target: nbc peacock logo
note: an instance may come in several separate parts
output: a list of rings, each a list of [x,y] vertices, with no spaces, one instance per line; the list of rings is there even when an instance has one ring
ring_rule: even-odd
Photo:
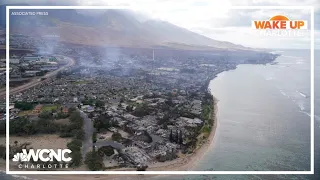
[[[27,156],[27,154],[22,153],[18,153],[14,155],[12,159],[12,161],[16,162],[27,161],[28,161]]]

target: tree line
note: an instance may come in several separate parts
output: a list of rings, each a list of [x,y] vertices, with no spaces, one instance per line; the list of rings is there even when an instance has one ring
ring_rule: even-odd
[[[172,129],[171,129],[169,137],[170,142],[173,142],[178,144],[182,144],[183,142],[182,131],[180,130],[178,131],[177,129],[176,131],[173,135],[173,133]]]

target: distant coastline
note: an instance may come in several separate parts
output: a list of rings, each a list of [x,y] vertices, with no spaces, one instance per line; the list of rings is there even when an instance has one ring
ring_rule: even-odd
[[[193,153],[187,155],[183,155],[183,156],[173,160],[164,162],[158,162],[154,164],[149,165],[146,171],[183,171],[192,170],[197,161],[201,159],[209,149],[209,147],[212,147],[215,139],[215,135],[217,126],[217,120],[218,104],[219,100],[210,93],[213,97],[213,109],[212,116],[213,122],[211,130],[209,135],[201,145],[195,149]],[[217,77],[220,73],[236,69],[237,67],[233,68],[230,68],[208,77],[207,81],[204,87],[208,88],[210,81]],[[35,178],[40,179],[38,178],[45,179],[56,179],[58,175],[44,175],[38,176],[28,175],[28,177]],[[95,179],[107,179],[111,178],[122,177],[122,175],[111,175],[103,176],[95,175]],[[116,169],[109,169],[109,171],[136,171],[136,168],[118,168]],[[59,176],[59,179],[73,179],[75,175],[65,175],[63,176]],[[0,160],[0,170],[5,170],[5,165],[6,165],[4,160]],[[79,180],[88,178],[88,176],[77,177]],[[158,176],[156,175],[144,175],[147,176]],[[82,168],[78,170],[83,170]],[[138,176],[134,176],[138,178]]]
[[[149,165],[149,166],[146,171],[182,171],[194,169],[193,168],[196,162],[202,158],[208,150],[213,144],[215,137],[215,136],[217,125],[218,99],[210,92],[213,98],[213,105],[212,120],[213,120],[210,133],[208,136],[201,145],[194,150],[193,153],[187,155],[183,155],[183,156],[173,160],[169,161],[162,162],[158,162],[154,164]],[[234,67],[217,73],[207,78],[205,85],[202,87],[207,88],[208,88],[210,81],[215,79],[220,73],[236,69],[238,67]],[[136,171],[136,168],[119,168],[115,169],[110,169],[108,170],[117,171]],[[0,170],[5,170],[5,161],[1,160],[0,161]],[[64,178],[62,179],[72,179],[73,175],[69,175]],[[52,176],[50,175],[44,175],[44,179],[48,179],[47,176]],[[80,169],[83,170],[83,167]]]

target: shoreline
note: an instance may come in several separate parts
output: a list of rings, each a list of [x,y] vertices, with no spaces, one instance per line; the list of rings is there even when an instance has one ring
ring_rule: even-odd
[[[213,121],[212,128],[208,137],[202,145],[196,149],[195,149],[193,153],[184,157],[176,159],[172,161],[161,162],[153,164],[148,167],[146,171],[184,171],[193,170],[195,164],[198,160],[202,159],[204,155],[209,151],[209,147],[213,146],[214,141],[217,127],[217,120],[218,104],[219,100],[213,96],[213,100],[214,106],[213,104],[214,111],[213,109],[212,117]],[[64,180],[68,180],[76,178],[80,180],[86,180],[91,177],[98,180],[111,179],[120,179],[125,176],[131,179],[135,179],[148,178],[160,176],[163,177],[168,175],[160,175],[156,174],[150,175],[135,175],[111,175],[105,174],[107,175],[82,175],[81,177],[76,175],[29,175],[25,178],[34,179],[54,180],[58,179]],[[112,169],[112,171],[136,171],[136,168],[119,168],[117,169]],[[0,171],[5,169],[5,161],[0,160]]]
[[[214,111],[213,109],[212,117],[213,121],[212,128],[208,137],[202,145],[196,149],[195,150],[192,154],[185,156],[187,157],[180,158],[175,161],[176,160],[170,161],[168,161],[169,165],[161,165],[157,167],[153,167],[151,165],[149,169],[148,167],[147,170],[151,170],[158,171],[156,170],[167,171],[183,171],[192,170],[196,161],[202,159],[205,154],[213,144],[215,137],[217,125],[217,117],[218,107],[217,102],[218,104],[218,99],[213,96],[213,100],[214,106],[213,104]],[[156,166],[158,164],[160,163],[156,163]]]

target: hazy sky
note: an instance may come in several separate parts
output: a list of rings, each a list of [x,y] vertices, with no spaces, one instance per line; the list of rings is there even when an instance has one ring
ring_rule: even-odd
[[[310,33],[303,32],[295,36],[286,37],[272,36],[266,36],[251,28],[251,20],[266,20],[277,14],[281,14],[285,15],[292,20],[305,20],[310,21],[310,11],[306,10],[228,10],[228,6],[265,5],[278,5],[315,6],[315,36],[316,48],[320,48],[320,0],[283,0],[275,2],[271,0],[223,0],[218,2],[211,0],[73,0],[66,2],[63,0],[54,0],[55,5],[128,5],[135,8],[136,10],[153,18],[161,19],[214,39],[219,40],[227,41],[252,47],[277,48],[310,48]],[[25,3],[39,5],[54,4],[49,0],[30,0],[26,1],[20,0],[11,0],[4,3]]]

